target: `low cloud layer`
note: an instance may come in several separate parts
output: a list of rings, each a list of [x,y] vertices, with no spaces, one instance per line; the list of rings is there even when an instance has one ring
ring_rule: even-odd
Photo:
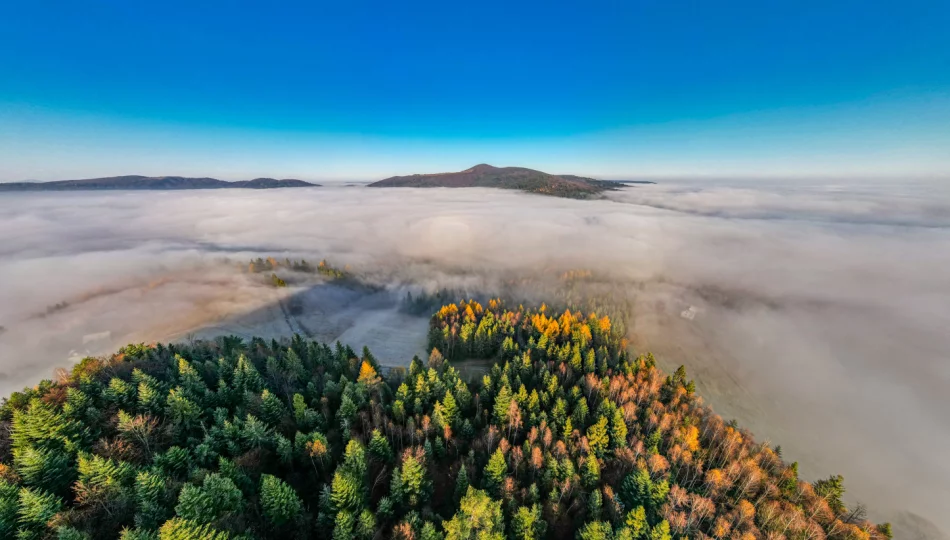
[[[638,349],[654,351],[667,369],[684,363],[710,405],[783,449],[786,459],[799,461],[805,478],[844,473],[851,498],[869,504],[874,518],[894,520],[899,538],[942,538],[936,528],[950,531],[950,465],[942,456],[950,445],[950,358],[950,223],[950,197],[945,190],[906,186],[669,185],[631,187],[602,200],[576,201],[489,190],[425,190],[328,187],[313,190],[117,193],[11,194],[0,197],[0,345],[0,389],[5,394],[67,365],[70,354],[104,354],[124,342],[187,337],[191,331],[234,330],[243,317],[264,314],[291,290],[274,289],[240,271],[238,264],[262,255],[329,259],[352,267],[391,290],[449,287],[492,293],[518,278],[571,269],[591,270],[624,298],[630,307],[629,330]],[[344,296],[325,308],[344,309],[355,319],[356,300]],[[307,306],[313,318],[333,318],[316,299]]]

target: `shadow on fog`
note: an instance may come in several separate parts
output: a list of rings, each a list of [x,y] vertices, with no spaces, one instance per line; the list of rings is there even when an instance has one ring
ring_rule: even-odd
[[[223,334],[231,334],[247,339],[254,337],[282,340],[296,334],[307,339],[332,344],[338,341],[359,351],[366,345],[384,367],[407,366],[414,355],[426,359],[426,343],[429,320],[428,316],[419,316],[407,313],[403,308],[402,299],[397,292],[352,281],[331,281],[306,287],[274,302],[246,313],[227,318],[189,332],[176,339],[210,339]]]

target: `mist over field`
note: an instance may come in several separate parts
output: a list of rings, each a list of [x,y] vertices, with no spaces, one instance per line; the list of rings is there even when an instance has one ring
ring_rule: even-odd
[[[692,183],[630,187],[598,200],[560,199],[487,189],[371,189],[341,186],[302,190],[6,194],[0,198],[0,368],[0,390],[4,395],[47,376],[85,354],[106,354],[127,342],[193,338],[223,333],[276,337],[296,331],[371,347],[385,364],[406,364],[413,353],[424,354],[426,319],[401,313],[397,304],[406,292],[450,288],[477,294],[501,293],[520,280],[541,299],[565,270],[587,270],[629,308],[627,329],[637,351],[653,351],[665,370],[684,363],[706,400],[718,412],[782,448],[786,461],[799,461],[803,478],[811,480],[834,473],[844,474],[850,500],[869,504],[872,519],[894,521],[897,538],[943,538],[950,525],[950,463],[943,456],[950,447],[950,332],[950,193],[927,185],[801,184]],[[303,276],[287,275],[289,288],[279,290],[246,270],[249,259],[269,255],[349,265],[362,281],[379,287],[361,293]],[[296,294],[301,317],[288,316],[284,301]]]

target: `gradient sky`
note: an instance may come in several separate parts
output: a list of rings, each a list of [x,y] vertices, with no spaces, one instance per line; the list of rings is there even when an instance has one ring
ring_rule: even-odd
[[[375,179],[393,174],[462,169],[481,162],[614,178],[657,176],[950,176],[950,1],[649,1],[545,3],[483,2],[250,2],[0,1],[0,180],[75,178],[119,174],[207,175],[230,179],[269,176],[315,179]]]

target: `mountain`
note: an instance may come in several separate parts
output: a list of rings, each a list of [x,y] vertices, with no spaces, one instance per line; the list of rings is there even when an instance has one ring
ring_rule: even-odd
[[[369,187],[487,187],[520,190],[533,193],[574,198],[585,198],[604,191],[617,189],[620,185],[612,182],[571,175],[554,175],[522,167],[495,167],[484,163],[460,172],[428,174],[418,174],[407,176],[396,176],[370,184]]]
[[[256,189],[317,187],[320,185],[294,179],[258,178],[251,180],[229,182],[212,178],[197,178],[174,176],[151,177],[136,175],[44,182],[24,182],[0,183],[0,192],[21,191],[68,191],[91,190],[179,190],[235,188]]]

